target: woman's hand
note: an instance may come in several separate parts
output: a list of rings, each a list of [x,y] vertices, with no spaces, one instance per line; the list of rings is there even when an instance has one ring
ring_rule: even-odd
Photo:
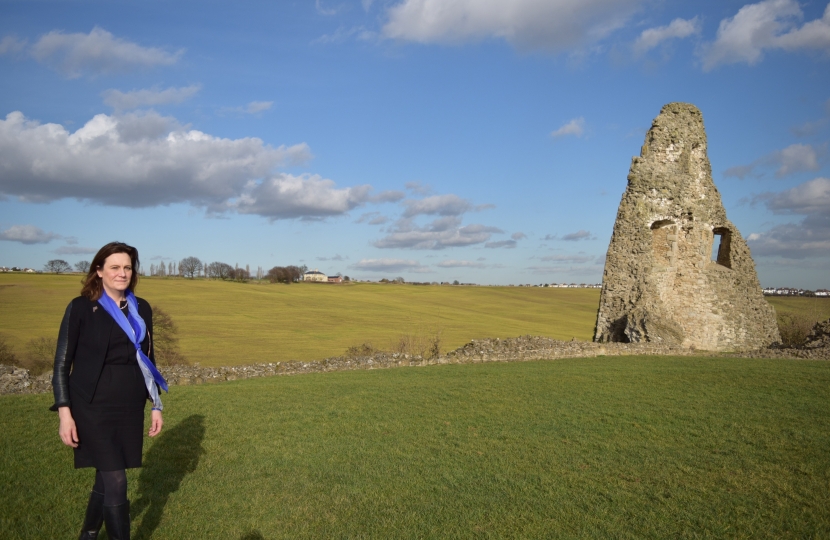
[[[163,424],[162,412],[158,410],[151,410],[151,426],[148,435],[152,437],[156,436],[161,431]]]
[[[59,429],[59,434],[61,439],[64,444],[73,448],[77,448],[79,441],[76,426],[69,407],[60,407],[58,408],[60,422]]]

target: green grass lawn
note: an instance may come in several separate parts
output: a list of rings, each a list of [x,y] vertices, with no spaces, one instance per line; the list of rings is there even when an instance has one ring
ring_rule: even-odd
[[[145,468],[129,472],[134,539],[418,538],[821,538],[830,536],[830,362],[804,361],[653,357],[625,357],[501,364],[453,365],[256,379],[196,387],[174,387],[166,399],[165,429],[157,439],[145,439]],[[50,396],[1,396],[0,538],[11,539],[76,538],[92,477],[91,470],[73,471],[70,451],[58,440],[56,415],[47,411]]]
[[[388,348],[400,335],[408,333],[432,334],[441,331],[443,352],[452,350],[475,338],[508,337],[529,334],[565,339],[588,340],[592,338],[599,298],[599,290],[510,287],[463,287],[363,284],[334,285],[306,284],[283,285],[158,278],[142,278],[136,292],[154,305],[165,309],[179,326],[181,351],[188,360],[207,366],[239,365],[260,362],[319,359],[342,354],[348,347],[368,342],[379,348]],[[23,353],[29,339],[41,336],[56,337],[61,318],[68,302],[80,292],[79,275],[0,274],[0,331],[16,351]]]

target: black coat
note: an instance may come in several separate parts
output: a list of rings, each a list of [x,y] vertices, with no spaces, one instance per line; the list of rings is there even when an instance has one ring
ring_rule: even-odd
[[[60,327],[52,380],[55,403],[50,409],[54,411],[63,406],[70,406],[69,390],[71,386],[73,396],[79,397],[88,403],[92,401],[103,368],[112,327],[117,324],[113,318],[97,301],[93,301],[84,296],[80,296],[73,299],[67,307]],[[152,343],[152,309],[145,300],[137,297],[138,311],[146,325],[147,333],[141,345],[142,350],[155,365],[154,350]]]

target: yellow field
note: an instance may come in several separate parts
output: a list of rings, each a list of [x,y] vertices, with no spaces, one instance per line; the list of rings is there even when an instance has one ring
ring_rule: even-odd
[[[554,288],[431,286],[367,284],[324,285],[320,284],[246,284],[174,278],[142,278],[137,293],[170,314],[179,327],[181,351],[188,360],[208,366],[237,365],[259,362],[318,359],[343,354],[346,348],[367,342],[387,350],[403,333],[431,335],[440,329],[443,352],[455,349],[472,339],[530,334],[562,339],[591,340],[599,297],[598,289],[560,289]],[[28,340],[42,336],[55,337],[66,304],[80,291],[79,275],[0,274],[0,331],[17,353],[23,353]],[[820,320],[830,317],[830,299],[769,297],[779,313],[808,312]]]
[[[179,327],[181,351],[188,360],[208,366],[237,365],[259,362],[318,359],[342,354],[350,346],[368,342],[379,348],[388,348],[402,333],[429,334],[441,330],[443,352],[457,348],[472,339],[492,337],[511,337],[528,334],[564,339],[591,340],[593,332],[600,290],[510,287],[467,287],[366,284],[323,285],[319,284],[246,284],[174,278],[142,278],[136,293],[169,312]],[[0,331],[16,351],[22,352],[29,339],[41,336],[56,336],[65,306],[80,290],[79,276],[0,274]]]
[[[830,298],[812,297],[767,297],[768,302],[775,307],[777,313],[781,314],[802,313],[817,321],[821,321],[830,318]]]

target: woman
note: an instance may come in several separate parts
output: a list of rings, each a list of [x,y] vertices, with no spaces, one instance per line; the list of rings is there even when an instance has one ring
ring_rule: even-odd
[[[138,278],[138,251],[125,243],[113,242],[102,247],[95,256],[83,284],[80,296],[72,300],[66,309],[60,328],[53,375],[54,404],[50,410],[58,411],[60,420],[59,434],[63,443],[73,448],[75,468],[95,467],[96,471],[80,539],[96,539],[104,522],[110,539],[119,540],[130,539],[130,524],[126,469],[141,467],[145,404],[148,399],[153,402],[149,436],[154,437],[161,431],[163,423],[159,388],[168,389],[154,365],[154,352],[152,344],[152,311],[148,303],[133,294]]]

